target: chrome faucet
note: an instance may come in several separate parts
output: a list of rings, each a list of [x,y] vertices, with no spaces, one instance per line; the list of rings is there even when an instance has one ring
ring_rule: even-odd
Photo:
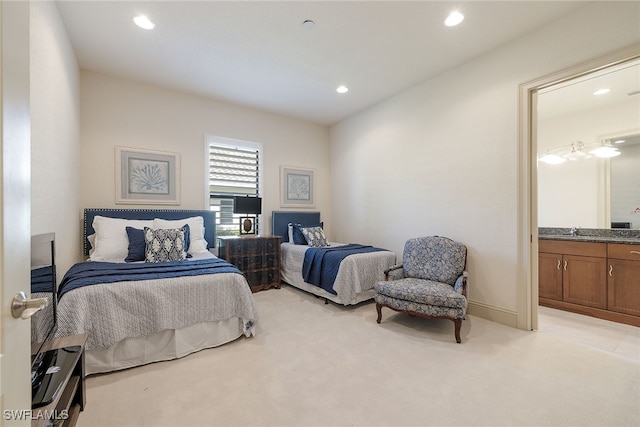
[[[575,227],[572,227],[570,230],[570,235],[572,236],[576,236],[578,231],[579,230]]]

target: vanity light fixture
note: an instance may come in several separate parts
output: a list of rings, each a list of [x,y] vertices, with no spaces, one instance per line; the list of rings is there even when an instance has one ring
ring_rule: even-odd
[[[154,29],[155,25],[147,16],[143,15],[139,15],[135,17],[134,16],[133,20],[135,24],[141,28],[148,30]]]
[[[451,27],[459,25],[464,19],[464,15],[458,11],[457,10],[450,13],[444,22],[445,26]]]
[[[553,165],[564,163],[567,159],[564,157],[552,153],[548,153],[543,156],[539,158],[539,160],[548,164]]]
[[[343,94],[348,92],[349,90],[346,86],[342,85],[335,90],[339,93],[342,94]]]
[[[547,151],[546,155],[540,156],[538,160],[551,165],[555,165],[560,164],[568,160],[574,161],[579,160],[588,159],[593,156],[601,158],[608,158],[615,157],[621,154],[621,153],[618,149],[607,142],[603,142],[600,144],[586,144],[581,141],[575,141],[570,144]],[[587,151],[590,147],[591,151]]]
[[[615,157],[620,155],[621,153],[617,148],[603,142],[600,146],[589,152],[597,157],[604,158],[610,158]]]
[[[571,148],[568,154],[565,154],[564,157],[568,159],[573,161],[583,159],[587,159],[592,156],[584,151],[585,145],[582,141],[576,141],[571,144]]]

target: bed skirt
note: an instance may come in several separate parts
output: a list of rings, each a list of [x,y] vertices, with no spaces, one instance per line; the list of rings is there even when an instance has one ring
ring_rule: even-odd
[[[180,358],[203,349],[219,346],[232,341],[244,335],[243,326],[243,320],[239,318],[232,318],[216,322],[203,322],[175,330],[165,330],[145,337],[127,338],[107,348],[91,350],[86,352],[85,359],[85,371],[86,375],[101,373],[125,369],[154,362],[170,360]],[[251,331],[246,332],[251,335]]]
[[[345,305],[354,305],[367,300],[372,300],[375,294],[375,290],[373,288],[358,292],[351,300],[346,301],[339,296],[332,294],[321,288],[305,282],[302,275],[299,271],[295,270],[281,269],[281,275],[282,281],[289,285],[297,288],[317,296],[331,301],[338,304]]]

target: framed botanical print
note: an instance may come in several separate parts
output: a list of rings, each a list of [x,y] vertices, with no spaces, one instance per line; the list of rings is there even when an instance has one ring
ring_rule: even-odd
[[[177,153],[152,151],[139,149],[116,147],[115,159],[116,171],[116,203],[125,204],[152,204],[175,205],[180,204],[180,155]]]
[[[314,169],[309,169],[285,166],[281,166],[281,207],[315,208],[314,195]]]

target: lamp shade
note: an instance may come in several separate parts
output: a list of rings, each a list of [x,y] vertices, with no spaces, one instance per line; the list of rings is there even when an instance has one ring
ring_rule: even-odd
[[[261,197],[240,196],[236,196],[234,199],[234,213],[247,214],[261,214]]]

